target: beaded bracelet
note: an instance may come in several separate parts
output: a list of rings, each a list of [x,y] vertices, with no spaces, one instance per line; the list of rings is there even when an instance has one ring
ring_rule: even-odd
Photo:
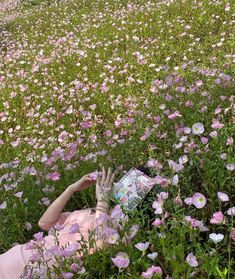
[[[96,210],[99,210],[104,211],[105,210],[107,212],[109,208],[104,206],[104,205],[99,204],[99,205],[96,206]]]
[[[104,211],[104,209],[107,213],[108,209],[108,208],[98,206],[97,205],[96,210],[99,210]]]

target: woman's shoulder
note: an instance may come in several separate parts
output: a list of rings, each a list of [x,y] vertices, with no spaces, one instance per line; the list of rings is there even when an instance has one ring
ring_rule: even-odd
[[[75,210],[70,214],[76,215],[82,213],[90,213],[88,214],[95,213],[96,212],[96,208],[87,208],[83,209]]]

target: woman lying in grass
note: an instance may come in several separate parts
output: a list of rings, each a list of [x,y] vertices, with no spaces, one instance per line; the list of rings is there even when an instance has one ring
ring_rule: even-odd
[[[89,231],[93,230],[96,226],[97,222],[102,215],[109,213],[109,202],[112,185],[115,177],[116,170],[113,173],[111,168],[109,168],[107,174],[103,166],[102,171],[102,176],[97,177],[93,173],[85,175],[75,183],[70,185],[48,208],[38,222],[39,227],[44,231],[48,231],[54,227],[60,232],[58,237],[59,245],[65,247],[67,243],[69,245],[75,243],[77,244],[79,240],[88,240]],[[19,279],[24,269],[32,255],[32,242],[27,243],[22,245],[18,244],[0,256],[0,279]],[[67,202],[75,192],[80,191],[87,188],[96,183],[96,192],[97,204],[96,208],[91,208],[61,213]],[[41,232],[34,235],[39,245],[40,241],[49,252],[51,247],[55,247],[55,237],[51,234],[43,238],[43,233]],[[96,248],[91,248],[89,252],[93,253],[95,249],[102,248],[104,244],[103,240],[96,238]],[[107,225],[106,221],[102,223],[103,228]]]

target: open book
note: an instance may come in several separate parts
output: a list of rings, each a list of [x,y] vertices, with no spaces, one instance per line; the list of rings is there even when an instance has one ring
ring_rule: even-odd
[[[141,171],[133,167],[126,173],[124,177],[121,178],[118,182],[114,183],[113,190],[112,188],[111,200],[123,206],[125,210],[130,210],[134,209],[153,187],[155,183],[153,183],[153,179]]]

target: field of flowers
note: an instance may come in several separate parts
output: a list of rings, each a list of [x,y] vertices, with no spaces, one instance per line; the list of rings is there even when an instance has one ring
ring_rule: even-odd
[[[38,221],[49,205],[71,184],[85,174],[99,169],[99,163],[114,168],[122,165],[125,170],[145,164],[150,168],[157,183],[138,208],[127,215],[119,206],[115,206],[111,217],[120,223],[119,229],[109,231],[109,248],[91,255],[84,251],[83,259],[78,262],[72,257],[74,246],[62,259],[58,278],[202,278],[235,278],[235,122],[235,2],[231,0],[71,0],[52,1],[32,0],[11,1],[0,0],[0,250],[3,254],[15,243],[24,243],[34,238],[39,242],[41,237]],[[73,197],[64,210],[69,211],[95,206],[95,188],[84,191]]]

